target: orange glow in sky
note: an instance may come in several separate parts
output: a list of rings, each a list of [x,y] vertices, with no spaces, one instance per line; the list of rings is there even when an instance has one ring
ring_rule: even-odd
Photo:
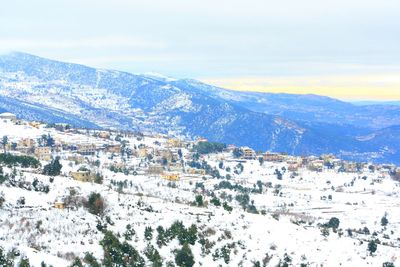
[[[306,94],[315,94],[328,96],[341,99],[354,100],[400,100],[400,74],[395,73],[391,74],[361,75],[334,75],[312,76],[265,77],[252,77],[230,78],[222,78],[202,79],[202,81],[218,86],[229,89],[244,91],[251,91],[281,93]]]

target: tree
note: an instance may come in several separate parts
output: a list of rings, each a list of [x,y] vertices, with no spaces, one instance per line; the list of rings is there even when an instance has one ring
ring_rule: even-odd
[[[209,201],[214,205],[217,206],[221,206],[221,203],[219,199],[220,198],[214,197]]]
[[[371,255],[375,252],[376,252],[377,248],[377,242],[375,240],[371,240],[368,244],[368,251],[369,251]]]
[[[223,204],[223,208],[227,211],[230,212],[234,209],[230,206],[229,205],[227,202],[224,202]]]
[[[144,235],[145,239],[149,241],[153,238],[153,230],[151,226],[146,226],[145,228]]]
[[[4,151],[5,154],[6,152],[6,147],[8,143],[8,135],[7,137],[6,135],[2,137],[2,144]]]
[[[87,205],[89,212],[95,215],[100,215],[104,212],[105,206],[104,200],[103,200],[102,196],[98,193],[92,192],[89,196],[88,198]]]
[[[262,166],[264,162],[264,158],[263,157],[259,157],[258,159],[260,164],[260,166]]]
[[[10,259],[10,258],[1,246],[0,248],[0,266],[14,266],[12,259]]]
[[[199,207],[205,206],[204,205],[203,196],[201,195],[196,195],[195,200],[196,205]]]
[[[238,148],[235,148],[232,153],[234,158],[239,158],[243,156],[243,152]]]
[[[336,229],[339,227],[340,221],[338,218],[334,217],[332,217],[329,221],[327,226],[331,228]]]
[[[383,226],[387,226],[387,225],[389,222],[387,218],[387,214],[385,214],[381,219],[381,225]]]
[[[145,256],[152,262],[152,266],[155,267],[162,267],[162,262],[163,264],[162,258],[158,251],[154,246],[149,244],[146,248],[144,252]]]
[[[46,175],[51,176],[55,176],[60,175],[62,167],[62,166],[59,161],[60,159],[61,158],[57,157],[56,158],[52,160],[49,164],[45,165],[43,169],[43,174]]]
[[[31,266],[28,258],[27,257],[23,257],[19,263],[18,267],[29,267]]]
[[[188,244],[186,242],[182,247],[181,249],[177,250],[175,250],[175,263],[180,267],[192,267],[194,264],[195,263],[193,254]]]
[[[85,254],[84,261],[89,267],[100,267],[100,265],[95,257],[91,253],[88,252]]]
[[[279,171],[281,170],[276,169],[275,170],[274,174],[276,175],[278,180],[282,180],[283,176],[283,174]]]
[[[71,267],[83,267],[82,260],[81,262],[80,258],[76,257],[73,262],[70,266]]]

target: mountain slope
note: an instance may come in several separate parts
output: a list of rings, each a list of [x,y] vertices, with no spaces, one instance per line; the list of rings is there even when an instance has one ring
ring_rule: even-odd
[[[205,84],[195,80],[186,79],[188,80],[179,80],[175,82],[178,86],[192,90],[201,91],[209,95],[231,103],[235,103],[252,111],[281,116],[291,120],[319,123],[325,123],[346,126],[350,126],[356,129],[358,128],[377,129],[388,127],[395,125],[400,125],[400,106],[396,105],[366,105],[360,106],[328,97],[309,94],[302,95],[296,94],[274,93],[248,92],[244,92],[229,90]]]
[[[309,154],[332,153],[339,155],[362,155],[362,159],[368,159],[370,155],[378,156],[379,160],[386,160],[386,152],[382,152],[381,144],[358,140],[356,136],[365,135],[371,131],[369,127],[362,127],[348,119],[341,122],[344,113],[357,112],[358,107],[347,103],[325,97],[235,92],[211,86],[192,80],[175,80],[152,75],[137,75],[124,72],[91,68],[81,65],[54,61],[23,53],[13,53],[0,57],[0,108],[13,112],[24,118],[56,122],[67,122],[78,126],[112,128],[136,130],[147,132],[158,132],[190,137],[202,136],[214,141],[250,146],[258,150],[268,150],[286,152],[293,154]],[[386,116],[388,123],[395,122],[397,109],[392,109]],[[379,111],[370,106],[362,108],[368,109],[370,113]]]

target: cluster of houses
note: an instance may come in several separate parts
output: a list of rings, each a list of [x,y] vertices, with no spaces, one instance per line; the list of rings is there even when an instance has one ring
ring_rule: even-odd
[[[48,135],[43,135],[36,138],[10,138],[5,148],[11,152],[34,156],[42,161],[51,161],[55,156],[59,156],[63,159],[73,162],[77,165],[87,164],[92,167],[96,165],[95,162],[98,155],[107,155],[107,160],[102,162],[102,167],[131,174],[140,174],[158,177],[170,181],[179,181],[182,177],[195,178],[203,178],[207,172],[203,169],[191,168],[183,162],[193,160],[194,153],[191,148],[200,142],[209,142],[205,138],[200,138],[194,142],[163,136],[145,136],[155,140],[152,144],[148,142],[139,142],[135,145],[131,145],[124,137],[136,138],[138,140],[143,140],[144,136],[130,132],[108,131],[95,131],[79,129],[74,129],[63,127],[63,134],[50,136],[50,130]],[[228,145],[220,156],[221,160],[225,159],[242,161],[257,160],[263,162],[286,163],[288,171],[296,172],[300,169],[307,169],[319,172],[325,169],[333,169],[344,172],[378,171],[383,175],[394,175],[400,179],[400,170],[392,165],[373,165],[365,163],[357,163],[340,160],[333,155],[309,156],[292,156],[284,153],[266,152],[257,152],[248,147],[237,147],[233,145]],[[74,179],[83,182],[94,182],[97,174],[89,169],[81,168],[68,174]],[[21,121],[12,113],[1,113],[0,120],[7,120],[14,124],[25,125],[36,128],[44,127],[43,123]],[[61,200],[54,205],[59,208],[64,208]],[[235,156],[234,151],[239,151]]]

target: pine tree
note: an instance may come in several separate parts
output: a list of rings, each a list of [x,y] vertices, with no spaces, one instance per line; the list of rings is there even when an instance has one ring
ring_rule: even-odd
[[[195,263],[193,254],[191,250],[189,245],[186,243],[185,243],[180,250],[175,250],[175,263],[180,267],[192,267],[194,264]]]

